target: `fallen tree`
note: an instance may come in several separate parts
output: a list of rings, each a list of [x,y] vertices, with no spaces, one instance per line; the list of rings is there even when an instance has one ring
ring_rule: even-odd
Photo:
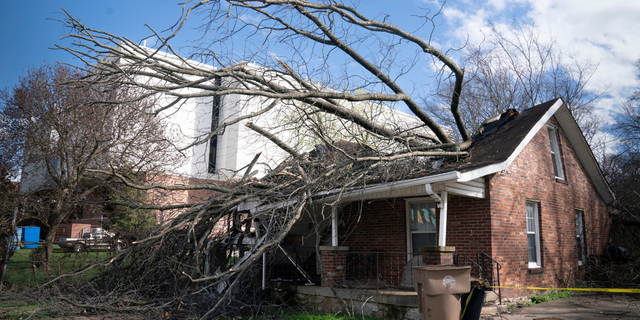
[[[149,113],[160,118],[184,108],[188,101],[209,98],[215,103],[226,96],[240,97],[238,116],[213,120],[211,129],[178,146],[184,152],[209,143],[241,121],[257,135],[275,145],[286,155],[262,174],[253,169],[269,161],[268,156],[256,152],[249,164],[232,172],[223,179],[194,179],[191,184],[139,183],[109,168],[101,167],[91,168],[93,175],[114,179],[130,188],[151,192],[197,192],[208,195],[186,203],[136,204],[135,209],[180,210],[174,218],[164,222],[154,233],[101,265],[109,268],[96,280],[103,292],[116,292],[129,302],[143,300],[166,309],[207,317],[259,304],[260,292],[245,284],[254,278],[256,262],[276,248],[296,221],[303,215],[310,215],[314,221],[317,248],[321,243],[323,227],[332,211],[337,210],[342,192],[371,185],[422,176],[432,171],[432,161],[456,162],[464,159],[471,143],[458,109],[465,72],[445,52],[430,43],[428,32],[412,33],[388,22],[386,17],[369,18],[356,9],[333,1],[321,2],[264,0],[260,1],[205,1],[185,4],[183,16],[167,37],[155,32],[158,45],[152,49],[139,46],[125,38],[90,28],[69,14],[64,21],[73,45],[57,47],[81,58],[86,76],[80,81],[97,86],[111,85],[139,88],[143,93],[130,102],[162,95],[161,102]],[[426,81],[451,78],[453,83],[448,106],[462,141],[452,141],[449,129],[440,126],[424,111],[419,99],[403,88],[399,79],[420,66],[427,66],[434,71]],[[257,241],[229,269],[206,273],[206,255],[219,245],[228,245],[257,220]],[[169,42],[196,12],[204,16],[202,44],[189,59],[181,58]],[[411,111],[417,120],[407,123],[392,121],[394,112],[387,108],[400,106]],[[270,112],[276,112],[278,121],[269,123],[259,119]],[[233,45],[237,40],[244,44],[241,54]],[[434,18],[426,15],[418,18],[427,23]],[[326,201],[326,196],[333,196],[338,200]]]

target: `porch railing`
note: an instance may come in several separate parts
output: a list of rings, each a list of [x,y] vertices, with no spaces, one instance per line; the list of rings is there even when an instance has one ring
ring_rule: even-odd
[[[471,276],[472,278],[481,279],[483,278],[483,269],[480,264],[479,264],[471,258],[468,256],[464,254],[458,253],[459,254],[454,254],[454,265],[459,266],[471,266]]]
[[[477,252],[477,258],[478,264],[482,265],[482,270],[484,270],[484,279],[492,289],[498,296],[500,304],[502,301],[501,297],[500,282],[500,270],[502,267],[500,263],[484,252]],[[496,287],[498,287],[496,292]]]
[[[346,252],[346,267],[345,278],[347,286],[354,288],[376,289],[393,288],[413,288],[413,266],[420,266],[422,263],[422,253],[392,252],[385,252],[374,250],[367,252]]]

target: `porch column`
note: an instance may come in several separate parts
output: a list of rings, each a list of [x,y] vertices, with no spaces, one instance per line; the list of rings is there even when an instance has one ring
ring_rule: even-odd
[[[328,282],[328,284],[322,280],[322,286],[334,286],[342,284],[344,282],[346,275],[346,254],[350,247],[342,246],[320,246],[319,249],[321,253],[322,271]]]
[[[337,247],[338,245],[338,226],[337,211],[335,207],[335,205],[332,209],[331,217],[332,229],[332,246]]]
[[[442,191],[441,196],[441,201],[442,199],[441,205],[440,212],[439,235],[438,244],[441,248],[446,246],[446,240],[447,218],[447,210],[448,196],[447,191]]]
[[[426,247],[420,247],[419,250],[422,251],[422,255],[423,265],[453,265],[453,256],[455,252],[455,247],[451,246],[428,246]]]

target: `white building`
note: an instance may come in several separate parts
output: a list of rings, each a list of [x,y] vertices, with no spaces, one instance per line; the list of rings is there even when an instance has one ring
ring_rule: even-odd
[[[279,102],[273,106],[275,100],[263,97],[232,93],[220,96],[208,96],[205,90],[192,87],[174,89],[170,83],[164,83],[157,69],[131,72],[131,79],[139,84],[161,87],[166,86],[167,90],[155,96],[158,114],[167,124],[167,136],[183,159],[177,167],[174,162],[166,166],[164,173],[178,177],[208,180],[225,180],[242,176],[256,155],[260,153],[258,161],[252,170],[253,177],[261,178],[290,155],[264,136],[245,126],[250,122],[268,131],[301,153],[313,150],[314,146],[323,142],[309,134],[311,129],[305,124],[300,109],[312,110],[312,107],[299,102],[291,103]],[[344,102],[368,118],[386,126],[395,126],[400,130],[419,130],[426,134],[431,133],[418,118],[379,104],[368,102]],[[315,121],[327,129],[328,135],[333,141],[357,139],[373,145],[379,142],[350,122],[325,113],[316,113]],[[41,165],[26,165],[23,170],[22,188],[26,193],[47,187],[45,167]],[[204,73],[216,70],[211,66],[162,52],[156,52],[154,63],[193,68]],[[103,64],[115,64],[121,69],[141,70],[124,59],[111,56],[104,59]],[[218,78],[205,83],[222,87],[240,87],[239,83],[232,79]],[[284,86],[291,86],[280,74],[271,78]],[[153,52],[150,48],[136,47],[131,51],[140,55],[142,51]],[[212,127],[227,125],[216,135],[211,137]],[[264,69],[256,65],[246,64],[245,68],[259,72]],[[175,103],[177,96],[192,95]],[[185,78],[199,79],[194,75],[186,75]]]

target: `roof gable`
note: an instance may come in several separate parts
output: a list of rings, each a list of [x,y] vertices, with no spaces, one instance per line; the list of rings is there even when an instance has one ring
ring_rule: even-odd
[[[507,168],[560,107],[565,103],[559,98],[533,107],[523,111],[520,115],[505,123],[497,130],[493,134],[474,144],[470,153],[470,158],[456,166],[455,170],[463,173],[461,179],[470,180],[503,170]]]
[[[610,204],[614,199],[613,194],[607,183],[593,154],[577,123],[564,103],[562,99],[558,98],[522,111],[521,115],[504,124],[490,136],[478,142],[473,146],[469,159],[455,168],[460,174],[460,181],[468,181],[507,169],[536,134],[545,126],[554,114],[560,126],[565,133],[580,162],[595,188],[605,202]]]

